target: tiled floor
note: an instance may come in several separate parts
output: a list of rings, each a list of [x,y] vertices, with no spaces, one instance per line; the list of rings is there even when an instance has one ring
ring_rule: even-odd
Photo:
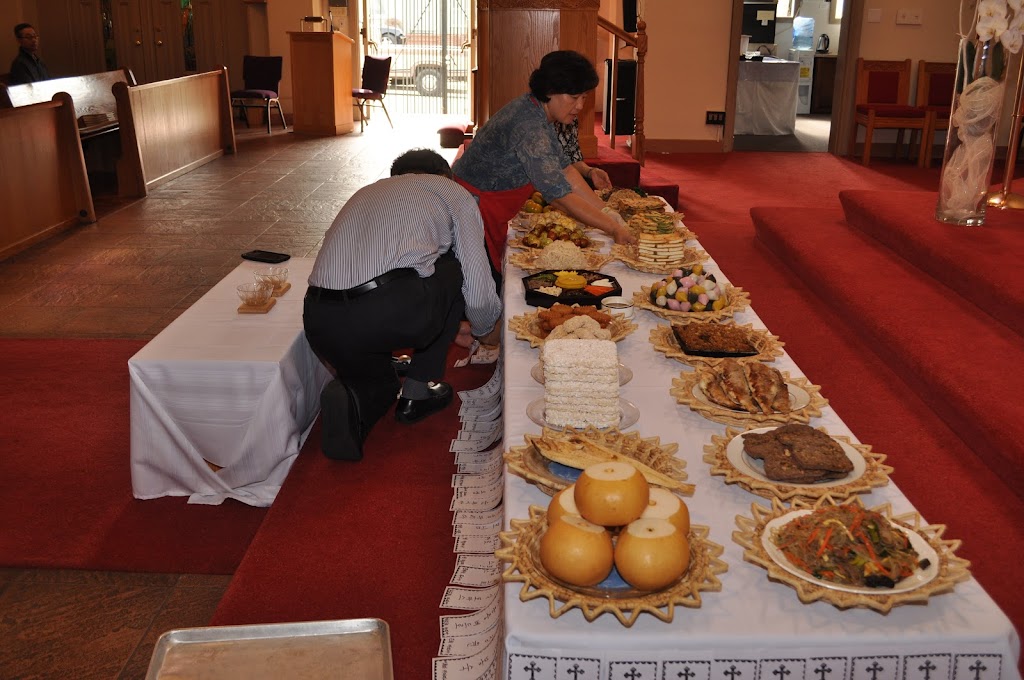
[[[342,204],[361,186],[387,173],[391,162],[400,152],[413,147],[436,147],[438,120],[406,120],[393,131],[380,120],[368,126],[365,133],[332,138],[306,138],[290,133],[239,130],[239,153],[212,162],[157,189],[148,198],[128,204],[108,200],[99,202],[102,218],[96,223],[58,235],[0,263],[0,337],[152,337],[239,263],[239,253],[255,248],[283,251],[298,256],[315,255],[326,229]],[[157,638],[166,630],[206,625],[231,577],[0,568],[0,678],[143,679]]]

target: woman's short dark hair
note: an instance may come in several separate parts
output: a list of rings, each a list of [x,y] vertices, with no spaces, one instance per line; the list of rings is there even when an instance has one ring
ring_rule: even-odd
[[[548,102],[552,94],[580,95],[597,87],[598,75],[592,63],[580,53],[568,49],[549,53],[543,57],[539,66],[530,76],[529,85],[531,93],[541,102]]]
[[[429,149],[414,149],[404,153],[393,162],[390,171],[391,176],[414,173],[439,175],[452,178],[452,171],[450,165],[439,153]]]

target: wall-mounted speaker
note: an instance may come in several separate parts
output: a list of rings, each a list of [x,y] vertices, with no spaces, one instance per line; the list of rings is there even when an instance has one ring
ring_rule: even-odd
[[[336,7],[347,8],[349,3],[348,0],[329,0],[329,7]]]
[[[637,29],[637,0],[623,0],[623,28],[626,32],[635,33]]]

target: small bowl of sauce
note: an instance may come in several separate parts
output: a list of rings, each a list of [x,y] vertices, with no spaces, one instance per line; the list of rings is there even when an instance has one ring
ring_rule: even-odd
[[[632,300],[621,296],[611,296],[601,299],[601,307],[603,311],[613,314],[620,314],[626,319],[632,319],[634,315],[634,304]]]

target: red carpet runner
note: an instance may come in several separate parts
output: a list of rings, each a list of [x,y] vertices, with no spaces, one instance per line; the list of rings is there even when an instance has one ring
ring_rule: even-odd
[[[449,505],[452,497],[451,481],[455,468],[449,446],[459,429],[458,399],[443,412],[412,426],[397,425],[390,412],[377,424],[366,443],[363,460],[356,463],[331,461],[321,455],[319,429],[314,429],[230,585],[211,624],[224,625],[372,617],[389,622],[396,678],[426,678],[440,641],[438,616],[457,612],[437,608],[456,565]],[[494,365],[470,365],[464,368],[448,368],[447,378],[457,391],[479,387],[490,377]],[[449,355],[449,365],[466,351],[454,347]]]
[[[140,501],[132,498],[129,467],[129,382],[127,361],[145,343],[135,340],[84,340],[0,339],[3,368],[0,375],[0,566],[182,573],[232,574],[267,511],[230,501],[218,506],[187,505],[185,497]]]

